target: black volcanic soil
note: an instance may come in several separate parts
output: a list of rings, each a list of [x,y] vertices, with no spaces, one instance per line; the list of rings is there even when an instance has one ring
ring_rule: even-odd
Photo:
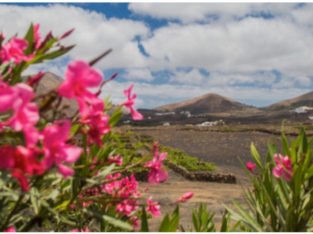
[[[215,163],[218,167],[218,171],[225,173],[233,173],[241,182],[246,181],[245,177],[246,177],[240,161],[245,162],[251,160],[250,147],[251,142],[253,142],[262,156],[265,156],[267,149],[267,143],[271,140],[278,144],[279,136],[269,134],[260,132],[219,132],[203,131],[179,129],[162,127],[156,128],[132,128],[132,131],[151,136],[162,144],[180,149],[191,155],[202,159],[206,161]]]

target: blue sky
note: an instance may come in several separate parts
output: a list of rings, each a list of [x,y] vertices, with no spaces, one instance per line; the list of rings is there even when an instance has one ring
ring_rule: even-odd
[[[113,48],[112,54],[96,65],[107,77],[115,72],[119,73],[118,79],[106,86],[103,91],[102,96],[111,96],[114,101],[119,102],[123,100],[122,90],[134,82],[138,98],[138,107],[146,107],[150,108],[169,103],[184,100],[211,92],[217,93],[251,105],[264,106],[311,91],[313,87],[313,4],[285,3],[152,3],[94,3],[42,4],[20,3],[18,4],[0,4],[0,27],[7,35],[12,35],[16,32],[23,33],[30,22],[40,22],[42,34],[52,30],[56,34],[60,34],[70,28],[75,28],[75,33],[65,43],[77,45],[75,49],[65,57],[47,65],[34,67],[27,72],[31,73],[41,70],[49,70],[61,76],[63,75],[68,62],[75,59],[89,60],[108,48]]]

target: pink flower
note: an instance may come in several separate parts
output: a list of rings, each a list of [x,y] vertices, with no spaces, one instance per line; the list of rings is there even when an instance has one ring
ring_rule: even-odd
[[[88,130],[88,137],[89,143],[97,143],[98,145],[102,145],[102,136],[106,134],[110,131],[109,121],[109,117],[108,115],[104,113],[104,103],[102,100],[95,98],[92,103],[89,104],[80,99],[79,102],[81,118],[81,122],[88,125],[89,129]]]
[[[59,40],[61,40],[69,36],[75,29],[74,27],[73,29],[71,29],[67,31],[60,37],[59,36]]]
[[[38,83],[45,74],[45,73],[41,71],[35,75],[31,77],[27,80],[27,84],[30,86],[32,86]]]
[[[114,163],[119,166],[122,166],[123,162],[123,160],[121,156],[119,155],[115,155],[117,156],[110,156],[109,155],[108,160],[110,163]]]
[[[43,174],[45,170],[41,162],[38,161],[38,157],[36,149],[29,149],[22,146],[12,147],[14,146],[5,145],[0,148],[0,168],[11,171],[12,176],[17,179],[23,191],[28,191],[29,189],[27,175],[39,175]]]
[[[73,229],[69,232],[91,232],[89,228],[88,227],[84,227],[81,229]]]
[[[8,126],[12,127],[15,131],[23,131],[25,136],[27,146],[28,145],[35,145],[39,137],[39,133],[34,126],[39,121],[39,117],[38,108],[36,104],[31,102],[35,95],[31,87],[25,84],[21,83],[16,85],[12,87],[3,82],[0,82],[0,101],[1,103],[0,112],[5,112],[9,110],[13,110],[13,114],[10,118],[0,124],[3,126]]]
[[[97,87],[101,84],[102,76],[100,72],[93,68],[87,63],[83,61],[78,60],[70,63],[65,74],[66,80],[59,86],[58,91],[59,95],[71,99],[81,99],[85,101],[92,101],[96,96],[87,89],[90,88]]]
[[[130,199],[126,199],[124,200],[116,206],[116,211],[123,214],[127,216],[129,216],[135,211],[139,208],[138,203],[136,200]]]
[[[32,59],[33,57],[33,55],[25,55],[24,52],[27,49],[28,43],[26,40],[14,37],[11,40],[4,45],[3,46],[1,51],[0,52],[0,57],[3,63],[4,62],[8,62],[12,61],[17,64],[18,64],[24,61],[28,61]]]
[[[119,173],[115,173],[117,174],[111,175],[106,176],[107,181],[108,180],[112,180],[113,181],[102,185],[102,189],[107,193],[111,195],[113,195],[117,194],[120,189],[121,185],[121,181],[119,180],[118,180],[121,176],[121,174]]]
[[[64,163],[74,163],[79,157],[82,151],[82,149],[78,147],[70,145],[65,142],[69,139],[70,125],[70,121],[65,120],[63,121],[59,121],[54,124],[48,126],[44,129],[42,134],[43,138],[44,162],[47,168],[51,167],[54,163],[58,168],[60,173],[65,177],[73,175],[74,172],[72,168],[64,165]]]
[[[147,202],[146,200],[147,204],[146,211],[151,214],[155,217],[156,217],[160,216],[161,212],[160,211],[160,207],[159,203],[154,201],[150,198],[148,200],[147,198]]]
[[[41,40],[39,30],[40,26],[39,24],[35,24],[33,28],[34,32],[34,37],[35,49],[38,49],[40,47],[41,43],[40,38]]]
[[[134,101],[136,98],[137,97],[136,94],[132,94],[132,90],[134,85],[132,83],[128,89],[124,90],[124,94],[127,98],[127,101],[124,102],[123,105],[130,110],[132,117],[135,120],[141,120],[143,119],[143,115],[134,109]]]
[[[293,173],[292,163],[290,158],[287,156],[283,156],[280,154],[275,154],[274,156],[274,160],[276,165],[273,169],[272,172],[274,176],[278,178],[283,177],[286,181],[290,181],[292,177]]]
[[[187,192],[181,196],[177,201],[178,203],[182,203],[187,201],[192,198],[194,194],[191,192]]]
[[[6,83],[2,81],[0,81],[0,104],[1,102],[0,108],[0,112],[5,112],[12,108],[13,104],[15,100],[15,90],[10,86]]]
[[[13,108],[15,109],[14,114],[8,123],[14,130],[19,131],[29,127],[29,126],[33,126],[38,122],[39,118],[38,108],[36,104],[34,103],[28,103],[24,104],[16,102],[16,106]]]
[[[122,179],[118,180],[121,176],[121,175],[122,174],[118,173],[113,175],[108,175],[107,178],[109,180],[114,180],[111,182],[107,183],[103,186],[103,190],[114,197],[124,198],[124,199],[132,197],[133,198],[137,198],[141,196],[140,192],[138,190],[138,182],[134,176],[132,175],[128,177],[120,178]]]
[[[15,227],[12,226],[8,228],[3,232],[16,232],[16,231]]]
[[[136,216],[132,216],[130,217],[130,221],[131,221],[134,228],[134,229],[138,230],[139,226],[140,227],[139,223],[140,221],[138,217]]]
[[[256,167],[256,163],[255,165],[254,163],[249,161],[249,162],[246,163],[246,167],[249,171],[253,173]]]
[[[154,156],[152,160],[145,163],[145,167],[150,169],[150,171],[148,175],[148,182],[151,183],[158,183],[163,182],[168,179],[168,174],[166,170],[165,170],[163,166],[163,162],[167,156],[167,154],[166,152],[162,153],[159,153],[157,145],[155,143],[154,148]]]

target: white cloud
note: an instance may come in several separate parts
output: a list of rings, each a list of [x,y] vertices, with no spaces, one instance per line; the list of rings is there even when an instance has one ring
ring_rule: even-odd
[[[270,72],[266,72],[244,73],[236,73],[232,72],[228,73],[222,72],[212,72],[206,81],[206,84],[210,86],[225,87],[238,86],[236,87],[243,86],[265,87],[270,87],[275,83],[277,79],[274,73]]]
[[[145,68],[131,68],[133,69],[128,69],[126,70],[126,74],[123,75],[123,77],[129,80],[146,81],[150,81],[154,80],[154,77],[152,75],[150,70]]]
[[[255,3],[165,3],[132,3],[129,5],[129,9],[136,14],[140,15],[149,16],[160,19],[178,20],[184,23],[196,22],[201,21],[209,21],[217,17],[221,20],[229,20],[235,17],[243,17],[248,14],[255,14],[260,13],[280,15],[285,13],[285,12],[294,8],[296,4],[292,4]]]
[[[181,67],[189,67],[204,68],[215,71],[239,71],[252,72],[258,70],[269,70],[276,69],[294,74],[303,75],[313,74],[313,57],[311,52],[313,36],[312,32],[307,28],[303,26],[302,27],[288,20],[277,19],[267,20],[260,18],[247,18],[240,21],[235,21],[227,23],[223,25],[217,24],[198,24],[180,25],[176,24],[161,28],[155,31],[152,37],[141,42],[145,49],[155,60],[167,60],[167,66],[172,68]]]
[[[189,71],[174,71],[173,74],[170,79],[170,82],[176,82],[181,84],[198,85],[202,83],[206,78],[206,76],[202,74],[199,70],[200,69],[192,69]]]
[[[306,25],[313,26],[313,16],[312,12],[313,8],[313,4],[306,4],[305,6],[295,9],[291,12],[291,15],[295,21],[301,25]]]
[[[51,30],[57,35],[61,35],[66,31],[74,27],[75,29],[74,33],[66,40],[66,44],[74,44],[78,45],[69,53],[72,59],[83,59],[90,60],[111,47],[114,52],[108,57],[96,65],[101,68],[112,67],[129,67],[141,65],[145,63],[145,58],[137,48],[137,43],[133,40],[137,36],[142,37],[149,33],[149,30],[144,23],[130,20],[113,18],[108,20],[104,15],[77,7],[66,5],[54,5],[27,7],[7,5],[0,5],[0,28],[8,35],[12,35],[18,31],[21,36],[26,30],[31,22],[35,23],[39,22],[41,26],[41,30],[44,34]]]

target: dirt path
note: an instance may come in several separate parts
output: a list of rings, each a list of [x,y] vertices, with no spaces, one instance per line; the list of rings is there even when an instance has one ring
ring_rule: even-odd
[[[241,185],[223,184],[218,183],[200,182],[191,181],[187,180],[178,174],[170,170],[169,175],[169,179],[164,183],[156,185],[151,185],[147,183],[141,183],[141,188],[148,188],[148,193],[152,195],[153,199],[159,201],[161,206],[162,216],[166,213],[174,211],[176,199],[186,192],[192,191],[194,193],[194,197],[189,202],[181,204],[181,223],[186,228],[191,225],[192,220],[191,219],[192,209],[202,202],[207,203],[210,209],[216,213],[215,221],[219,224],[224,209],[222,205],[226,204],[230,205],[233,200],[242,201],[242,189]],[[162,217],[155,219],[151,222],[151,230],[157,231]]]

